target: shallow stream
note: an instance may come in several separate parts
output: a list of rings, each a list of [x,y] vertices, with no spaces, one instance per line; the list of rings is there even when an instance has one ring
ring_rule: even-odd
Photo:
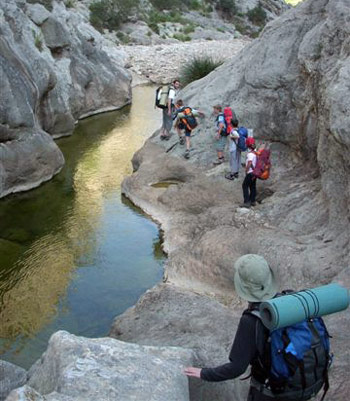
[[[107,335],[113,319],[135,303],[141,294],[161,279],[164,260],[157,225],[121,196],[120,186],[124,177],[132,172],[130,160],[133,154],[155,130],[160,125],[161,113],[153,108],[155,88],[151,87],[138,87],[133,90],[133,105],[122,110],[91,117],[80,122],[72,136],[56,141],[67,159],[64,168],[53,180],[32,191],[14,195],[0,201],[0,358],[26,368],[30,367],[46,348],[50,334],[61,329],[81,336],[94,337]]]

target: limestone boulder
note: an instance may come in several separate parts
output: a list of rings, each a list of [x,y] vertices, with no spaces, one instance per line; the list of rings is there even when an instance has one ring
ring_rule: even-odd
[[[121,51],[119,59],[114,48],[111,58],[104,50],[109,48],[109,43],[94,29],[88,23],[87,19],[76,11],[67,9],[63,2],[53,2],[52,12],[38,4],[30,4],[22,0],[8,0],[0,4],[0,77],[2,88],[0,103],[0,175],[0,198],[10,193],[32,188],[49,179],[62,168],[64,161],[62,154],[51,138],[72,134],[76,120],[95,113],[120,108],[131,101],[131,76],[123,67],[123,56]]]
[[[8,394],[14,389],[21,386],[26,383],[27,377],[27,373],[24,369],[10,363],[6,361],[0,360],[0,399],[1,401],[5,400]]]
[[[97,400],[95,399],[107,400],[112,398],[116,400],[138,400],[145,399],[155,401],[184,401],[189,400],[188,379],[181,373],[185,366],[193,363],[193,353],[186,349],[170,347],[142,346],[134,344],[130,344],[109,338],[91,339],[80,337],[62,331],[54,334],[49,341],[48,348],[39,361],[30,369],[28,385],[14,391],[9,395],[7,401],[22,400],[78,401]]]

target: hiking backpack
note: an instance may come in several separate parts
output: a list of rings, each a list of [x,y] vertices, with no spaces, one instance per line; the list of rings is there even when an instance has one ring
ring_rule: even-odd
[[[232,121],[235,117],[234,118],[234,114],[231,108],[227,106],[228,107],[225,107],[223,115],[224,115],[225,123],[225,133],[222,133],[223,136],[228,136],[231,132],[233,130]]]
[[[255,168],[253,170],[252,174],[257,178],[264,180],[268,179],[270,175],[271,164],[270,157],[270,150],[268,149],[263,149],[259,151],[254,152],[256,153],[257,159]]]
[[[227,128],[227,124],[225,118],[224,113],[219,113],[216,118],[217,123],[219,119],[219,117],[224,117],[224,122],[223,120],[224,128],[221,132],[220,135],[223,136],[228,136],[230,132],[228,132]]]
[[[266,328],[266,345],[263,354],[258,356],[258,361],[263,371],[266,378],[263,385],[260,382],[259,391],[264,394],[269,396],[276,400],[280,399],[294,401],[303,401],[308,400],[319,392],[323,386],[324,389],[323,399],[329,387],[328,376],[328,370],[332,360],[330,352],[329,335],[324,322],[322,318],[319,317],[311,319],[305,320],[299,323],[283,328],[270,331]],[[252,309],[245,312],[253,315],[261,319],[259,310]],[[254,377],[251,384],[254,386]]]
[[[179,112],[177,113],[182,113],[183,115],[184,116],[179,118],[181,122],[185,125],[186,129],[186,130],[191,131],[198,126],[197,120],[193,114],[192,109],[193,108],[187,107],[183,107],[177,111]]]
[[[161,86],[156,89],[155,106],[162,109],[166,109],[168,106],[169,90],[170,92],[171,86],[169,85],[164,85],[162,86]]]
[[[239,137],[237,142],[237,146],[239,150],[244,151],[248,150],[247,149],[246,140],[248,136],[248,132],[247,128],[243,127],[239,127],[237,130]]]

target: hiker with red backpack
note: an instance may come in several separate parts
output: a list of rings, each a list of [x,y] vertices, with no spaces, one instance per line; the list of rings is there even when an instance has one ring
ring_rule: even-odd
[[[204,368],[186,367],[183,374],[211,382],[218,382],[236,378],[246,372],[250,364],[251,368],[250,375],[244,379],[250,378],[250,386],[247,401],[306,401],[314,397],[324,387],[322,401],[329,387],[328,376],[328,371],[332,358],[329,346],[329,335],[323,320],[319,317],[297,321],[291,325],[270,331],[263,323],[260,305],[264,301],[268,302],[289,293],[298,298],[298,293],[288,291],[278,294],[276,281],[272,270],[262,256],[254,254],[247,254],[240,257],[235,264],[234,286],[238,295],[249,303],[240,320],[232,347],[229,356],[229,362],[214,368]]]

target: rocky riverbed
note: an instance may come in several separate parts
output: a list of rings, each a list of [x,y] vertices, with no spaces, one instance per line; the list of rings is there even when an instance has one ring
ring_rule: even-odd
[[[201,40],[182,43],[183,42],[153,45],[148,45],[122,46],[121,48],[127,56],[126,65],[133,75],[133,85],[150,82],[157,83],[168,83],[181,75],[181,68],[193,58],[209,57],[217,61],[224,61],[236,55],[252,40],[246,37],[237,38],[232,38],[229,40]]]

